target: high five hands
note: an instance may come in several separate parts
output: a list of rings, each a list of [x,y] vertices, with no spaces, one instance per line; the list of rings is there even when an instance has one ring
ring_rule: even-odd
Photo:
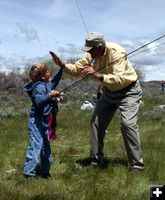
[[[51,55],[55,64],[59,66],[61,68],[65,68],[65,64],[54,52],[50,51],[49,52]]]
[[[88,75],[93,77],[94,78],[98,78],[99,80],[102,76],[103,75],[99,73],[91,66],[86,65],[86,67],[85,65],[81,73],[88,76]],[[49,52],[51,55],[55,64],[59,66],[59,67],[63,69],[65,68],[65,64],[54,52],[50,51]]]

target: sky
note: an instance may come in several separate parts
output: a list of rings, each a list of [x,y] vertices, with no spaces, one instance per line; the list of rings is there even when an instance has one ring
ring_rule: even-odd
[[[0,26],[0,71],[19,70],[30,64],[43,61],[52,58],[49,54],[50,50],[55,52],[64,60],[71,57],[82,57],[85,53],[80,49],[84,44],[87,33],[94,32],[101,32],[104,36],[105,40],[111,42],[116,42],[122,45],[128,53],[157,38],[165,34],[165,26],[164,22],[165,16],[165,0],[92,0],[35,0],[0,0],[0,17],[1,21]],[[144,73],[146,81],[155,80],[165,80],[165,36],[162,39],[155,42],[140,51],[130,55],[131,62]]]

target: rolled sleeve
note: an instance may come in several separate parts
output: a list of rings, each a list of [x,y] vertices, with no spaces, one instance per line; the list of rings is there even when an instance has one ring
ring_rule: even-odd
[[[89,55],[87,53],[84,58],[81,59],[76,62],[74,63],[76,64],[66,64],[64,69],[64,73],[65,72],[73,76],[77,76],[82,74],[81,73],[84,68],[84,66],[92,64],[90,63],[90,59],[91,60]]]

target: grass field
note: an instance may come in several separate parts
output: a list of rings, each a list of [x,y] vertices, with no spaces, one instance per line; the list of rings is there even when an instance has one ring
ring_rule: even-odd
[[[42,179],[31,181],[26,180],[23,176],[22,171],[25,157],[27,142],[27,108],[30,106],[28,100],[16,98],[1,97],[0,112],[1,121],[0,119],[0,200],[90,200],[148,200],[150,196],[150,185],[165,184],[165,156],[164,152],[165,146],[165,110],[157,107],[165,103],[165,95],[161,93],[161,96],[147,97],[143,98],[144,105],[140,108],[139,117],[139,125],[141,132],[141,139],[145,163],[145,171],[141,173],[137,173],[128,171],[127,159],[119,125],[119,118],[118,114],[115,116],[105,138],[105,156],[108,166],[104,169],[96,168],[88,171],[79,163],[89,157],[89,123],[91,112],[87,111],[82,111],[79,109],[80,105],[76,104],[70,107],[60,105],[60,111],[58,114],[58,129],[59,141],[51,143],[53,158],[51,168],[51,172],[52,178],[48,180]]]

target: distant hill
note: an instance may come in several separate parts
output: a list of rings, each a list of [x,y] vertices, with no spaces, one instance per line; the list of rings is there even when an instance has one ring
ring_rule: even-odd
[[[74,87],[69,91],[71,92],[73,90],[85,92],[92,93],[96,93],[98,85],[99,85],[99,81],[93,79],[89,79],[87,80],[81,81]],[[143,95],[146,96],[159,95],[161,92],[161,88],[160,81],[150,81],[146,82],[142,81],[141,84],[142,89],[143,91]],[[65,73],[65,78],[60,81],[59,87],[63,89],[73,84],[81,79],[81,77],[77,78],[73,78],[72,76],[71,80]]]
[[[83,81],[81,81],[82,77],[73,77],[65,73],[63,73],[63,77],[58,86],[58,90],[62,91],[64,89],[68,88],[68,89],[65,93],[66,95],[70,95],[75,97],[74,98],[78,97],[82,97],[83,99],[87,97],[90,98],[94,98],[92,97],[96,96],[98,86],[100,82],[94,79],[89,78]],[[25,84],[29,81],[28,72],[28,67],[23,74],[20,74],[14,71],[9,74],[6,74],[2,72],[0,72],[0,91],[2,92],[4,91],[10,94],[24,94],[24,93],[23,89]],[[141,85],[143,90],[143,96],[149,96],[164,95],[161,90],[161,85],[160,81],[149,81],[147,82],[141,81]],[[54,65],[51,61],[49,65],[53,74],[56,73],[59,69],[59,67]],[[73,83],[75,85],[72,87]]]
[[[141,82],[141,86],[143,91],[143,96],[153,96],[162,94],[161,88],[160,81],[149,81],[147,82]]]

